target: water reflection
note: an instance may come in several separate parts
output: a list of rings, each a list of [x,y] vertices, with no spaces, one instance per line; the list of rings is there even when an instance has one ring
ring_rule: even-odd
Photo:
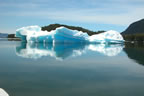
[[[133,43],[135,44],[127,43],[129,44],[125,44],[125,48],[123,49],[129,58],[133,60],[139,64],[140,64],[144,65],[144,44],[140,43]]]
[[[44,56],[50,56],[56,58],[58,60],[64,60],[65,58],[72,57],[80,56],[88,51],[91,51],[98,52],[107,56],[115,56],[120,53],[123,48],[123,45],[117,44],[110,44],[112,45],[106,44],[80,44],[82,43],[76,44],[57,44],[41,43],[21,43],[16,46],[16,54],[19,56],[26,58],[31,58],[36,59],[40,58]]]
[[[88,46],[88,48],[89,50],[101,53],[107,56],[115,56],[119,54],[122,50],[124,46],[120,44],[92,44]]]

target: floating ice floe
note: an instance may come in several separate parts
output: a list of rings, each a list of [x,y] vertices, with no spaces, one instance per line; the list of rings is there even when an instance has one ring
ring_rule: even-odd
[[[56,28],[56,30],[53,30],[49,32],[45,31],[43,31],[42,32],[41,27],[37,26],[30,26],[26,27],[23,27],[19,29],[16,30],[16,36],[21,38],[22,41],[27,42],[34,42],[51,43],[122,43],[124,42],[123,38],[120,33],[112,30],[102,33],[90,36],[88,34],[81,31],[73,30],[63,27]]]
[[[8,94],[4,89],[0,88],[0,96],[10,96]]]

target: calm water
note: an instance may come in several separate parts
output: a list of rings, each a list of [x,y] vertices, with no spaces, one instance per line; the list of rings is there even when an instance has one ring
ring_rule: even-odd
[[[116,45],[90,44],[92,45],[84,44],[63,44],[65,45],[59,44],[28,44],[22,43],[18,41],[17,42],[11,41],[0,41],[0,87],[7,91],[10,96],[144,96],[144,63],[144,50],[143,46],[133,45]]]

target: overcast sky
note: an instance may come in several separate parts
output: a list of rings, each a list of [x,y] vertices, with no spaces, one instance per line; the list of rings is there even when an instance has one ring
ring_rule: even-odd
[[[0,0],[0,32],[7,33],[14,33],[16,29],[24,26],[35,25],[43,26],[54,23],[59,23],[63,24],[74,25],[84,27],[95,31],[98,30],[115,30],[121,32],[127,28],[127,26],[133,22],[144,18],[144,11],[143,13],[144,7],[144,0]]]

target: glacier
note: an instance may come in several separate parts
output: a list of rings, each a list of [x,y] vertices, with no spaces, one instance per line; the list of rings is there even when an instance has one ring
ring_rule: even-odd
[[[72,58],[79,56],[81,56],[81,55],[86,53],[86,52],[90,51],[102,54],[106,56],[115,56],[119,54],[122,50],[124,48],[123,44],[94,44],[78,43],[67,44],[63,44],[55,43],[57,44],[45,43],[36,43],[30,42],[26,43],[22,42],[19,42],[16,46],[16,55],[24,58],[33,59],[38,59],[42,57],[49,56],[54,58],[59,61],[63,61],[65,59],[69,57]]]
[[[30,42],[47,43],[123,43],[124,41],[124,40],[120,33],[116,31],[113,30],[107,31],[103,33],[97,34],[90,36],[88,34],[81,31],[73,30],[63,27],[59,27],[54,30],[50,31],[51,32],[46,31],[42,31],[40,26],[35,25],[37,26],[29,26],[20,28],[16,30],[16,37],[22,38],[20,39],[24,42]]]

